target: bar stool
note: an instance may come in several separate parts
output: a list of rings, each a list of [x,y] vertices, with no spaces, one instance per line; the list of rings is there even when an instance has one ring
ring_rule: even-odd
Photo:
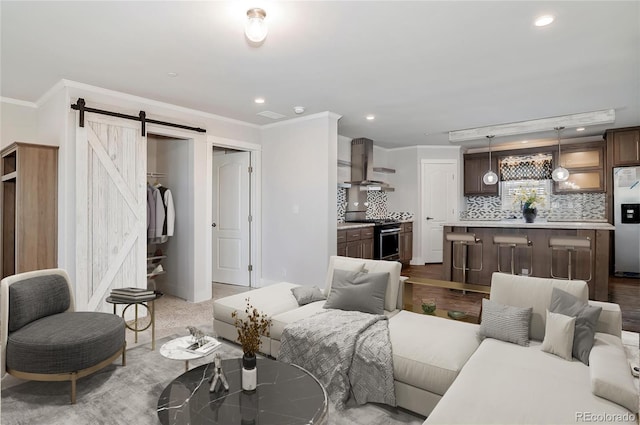
[[[572,259],[572,254],[578,251],[589,251],[589,278],[585,281],[590,281],[592,277],[592,258],[591,239],[588,237],[581,237],[563,236],[559,237],[553,237],[549,238],[549,247],[551,248],[553,256],[553,251],[568,251],[568,278],[555,276],[553,272],[553,258],[551,262],[550,273],[552,278],[573,280]]]
[[[445,236],[447,241],[452,242],[452,267],[457,270],[461,270],[463,275],[462,279],[462,283],[466,283],[466,279],[467,271],[481,271],[483,262],[482,251],[482,241],[472,233],[447,233]],[[477,269],[468,268],[467,264],[467,248],[470,246],[480,246],[480,267]],[[462,267],[456,265],[455,247],[458,246],[462,248]]]
[[[513,276],[515,273],[515,252],[516,248],[527,248],[529,251],[529,267],[528,275],[532,275],[532,251],[533,253],[532,241],[529,240],[527,235],[495,235],[493,238],[493,243],[498,246],[498,271],[503,272],[501,269],[501,248],[510,248],[511,259],[510,262],[510,272]]]

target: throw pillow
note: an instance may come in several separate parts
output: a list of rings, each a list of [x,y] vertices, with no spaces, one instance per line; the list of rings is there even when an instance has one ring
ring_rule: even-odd
[[[545,336],[541,348],[542,351],[553,354],[570,361],[572,358],[572,351],[576,318],[573,317],[551,312],[547,309],[546,316]]]
[[[529,326],[531,318],[532,308],[523,308],[512,306],[503,305],[487,299],[482,299],[482,316],[479,333],[482,338],[486,337],[498,339],[506,342],[510,342],[525,346],[529,346]]]
[[[602,308],[592,306],[569,293],[554,287],[552,293],[549,311],[562,314],[576,318],[572,352],[573,356],[585,364],[589,365],[589,355],[593,345],[596,327]]]
[[[335,269],[333,280],[330,292],[326,302],[323,307],[327,309],[331,308],[352,311],[360,311],[365,313],[378,314],[384,314],[384,304],[386,289],[389,277],[389,273],[370,273],[354,272]]]
[[[298,286],[300,287],[291,288],[291,292],[297,301],[299,306],[302,306],[314,302],[319,301],[327,299],[317,286],[310,287],[306,286]]]

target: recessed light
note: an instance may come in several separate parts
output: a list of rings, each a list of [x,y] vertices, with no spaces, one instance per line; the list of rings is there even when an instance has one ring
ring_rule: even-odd
[[[173,78],[178,76],[179,75],[175,72],[168,72],[167,75],[168,77],[172,77]]]
[[[257,98],[255,98],[254,101],[256,104],[263,104],[265,103],[265,99],[260,97]]]
[[[520,142],[524,144],[528,143],[528,140],[525,140],[523,141]]]
[[[551,15],[544,15],[537,18],[536,18],[535,22],[535,26],[542,27],[542,26],[546,26],[550,24],[554,21],[554,17]]]
[[[577,130],[575,131],[584,131],[585,129],[585,127],[580,127],[575,129]]]
[[[375,119],[375,116],[373,115],[367,115],[366,118],[367,120],[371,121]]]

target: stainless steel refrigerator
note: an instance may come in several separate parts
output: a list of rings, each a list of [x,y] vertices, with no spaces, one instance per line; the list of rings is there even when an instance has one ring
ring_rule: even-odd
[[[614,200],[615,250],[615,272],[617,276],[640,277],[640,167],[620,167],[614,169]]]

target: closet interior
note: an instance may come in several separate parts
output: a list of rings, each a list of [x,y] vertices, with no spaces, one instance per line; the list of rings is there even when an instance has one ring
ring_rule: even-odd
[[[166,137],[161,135],[147,134],[147,284],[148,288],[179,297],[188,298],[188,287],[190,283],[179,277],[186,262],[184,257],[187,253],[181,247],[187,239],[188,226],[184,225],[188,215],[185,199],[189,189],[188,182],[188,160],[189,144],[187,140]]]

